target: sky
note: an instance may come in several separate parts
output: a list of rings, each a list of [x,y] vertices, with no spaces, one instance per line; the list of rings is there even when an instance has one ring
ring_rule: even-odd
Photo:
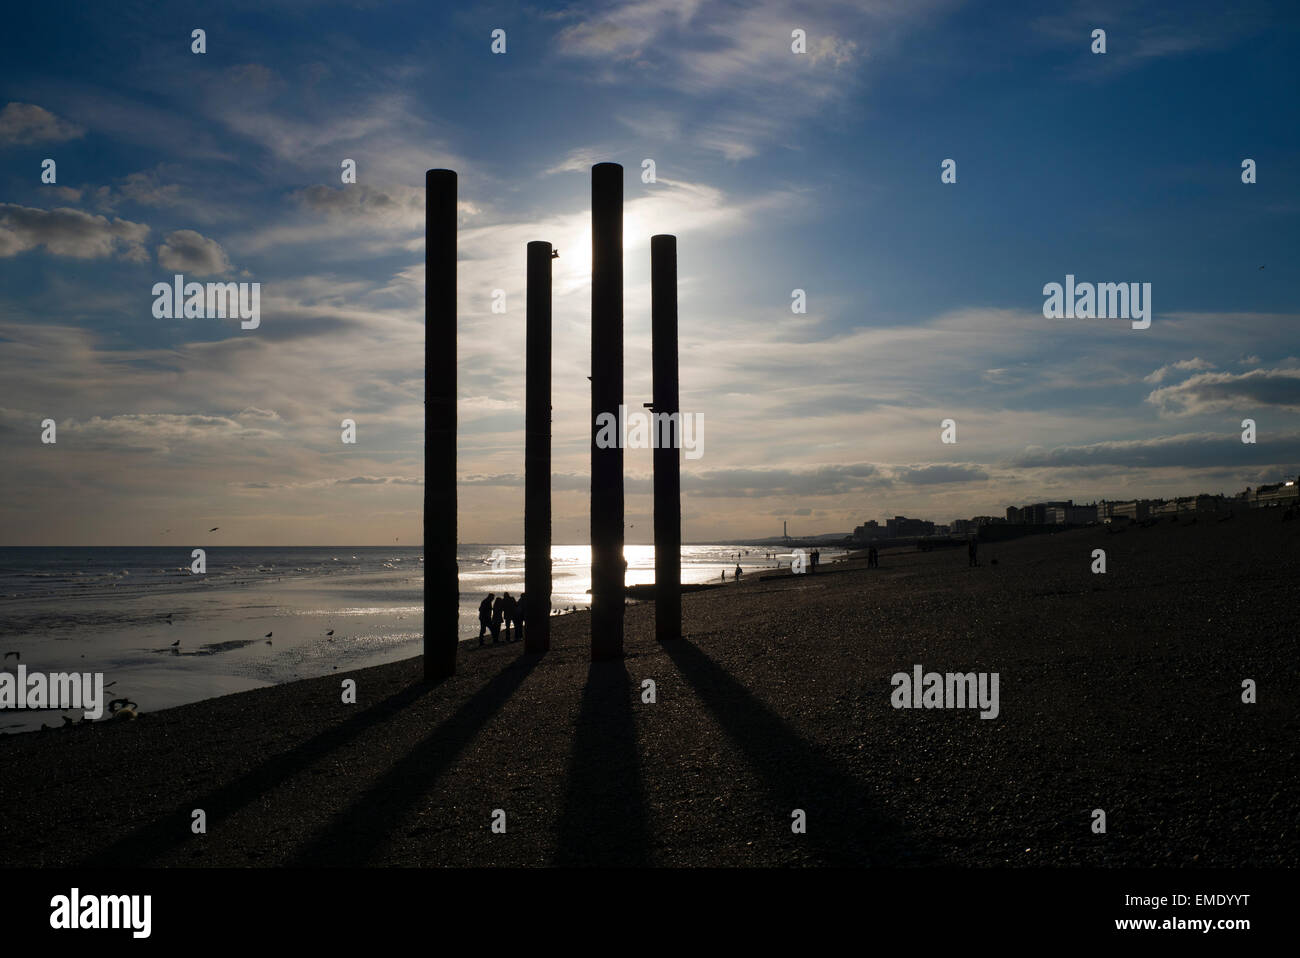
[[[241,545],[420,544],[423,464],[423,181],[427,168],[459,173],[458,518],[461,542],[522,541],[526,243],[554,244],[553,541],[587,541],[590,437],[590,165],[609,160],[625,167],[625,402],[633,409],[650,400],[649,236],[678,236],[681,409],[703,421],[701,456],[682,462],[683,539],[698,542],[837,532],[899,514],[946,522],[1028,502],[1236,492],[1300,469],[1300,12],[1293,3],[962,3],[946,0],[434,4],[234,1],[215,11],[191,4],[26,4],[9,9],[0,57],[0,545],[171,545],[222,541]],[[260,283],[260,320],[155,317],[153,285],[179,273],[188,281]],[[1045,285],[1149,282],[1151,321],[1044,317]],[[652,542],[651,450],[625,451],[627,541]],[[356,421],[356,443],[342,443],[342,420]],[[1243,419],[1255,420],[1255,443],[1242,442]],[[343,183],[344,160],[355,160],[356,183]]]

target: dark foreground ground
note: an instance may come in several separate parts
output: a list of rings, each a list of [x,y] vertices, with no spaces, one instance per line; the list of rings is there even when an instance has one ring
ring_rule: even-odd
[[[553,619],[553,650],[545,656],[524,656],[520,645],[461,648],[459,674],[433,688],[420,685],[420,660],[234,695],[125,721],[0,738],[0,865],[785,865],[1295,865],[1300,862],[1299,667],[1300,526],[1271,511],[1223,523],[1167,524],[1108,536],[1101,527],[981,547],[982,567],[969,570],[965,551],[884,554],[878,570],[825,566],[819,574],[756,582],[684,597],[686,641],[666,648],[654,642],[652,604],[630,607],[625,661],[592,666],[586,614]],[[926,671],[999,672],[1000,716],[982,721],[975,710],[893,709],[890,676],[920,663]],[[358,681],[358,705],[340,704],[343,677]],[[1107,574],[1089,573],[1094,547],[1107,550]],[[207,835],[191,834],[193,809],[206,811]],[[1242,704],[1242,680],[1258,685],[1258,704]],[[807,813],[806,835],[790,829],[795,808]],[[1094,808],[1106,812],[1106,834],[1092,832]],[[641,702],[645,678],[656,683],[657,703]],[[506,834],[490,830],[495,809],[505,810]]]

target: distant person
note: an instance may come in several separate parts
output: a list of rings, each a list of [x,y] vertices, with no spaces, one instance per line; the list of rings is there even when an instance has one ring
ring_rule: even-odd
[[[977,547],[977,539],[971,538],[968,543],[968,559],[970,568],[978,566]]]
[[[494,594],[489,593],[479,606],[479,616],[480,626],[479,645],[482,647],[484,634],[491,629],[491,622]]]
[[[491,630],[494,645],[499,642],[499,636],[504,616],[504,609],[505,605],[503,597],[497,597],[492,607]]]
[[[735,581],[739,581],[742,575],[742,568],[738,562],[734,574]]]
[[[521,593],[517,603],[515,616],[517,636],[518,639],[523,640],[525,636],[526,604],[526,593]]]
[[[512,641],[511,636],[512,635],[511,628],[516,622],[517,606],[517,601],[511,596],[509,592],[505,592],[503,599],[503,606],[505,633],[505,638],[507,642]],[[515,634],[517,639],[517,627],[516,625]]]
[[[727,570],[723,569],[721,574],[721,578],[724,583],[726,580],[726,571]]]

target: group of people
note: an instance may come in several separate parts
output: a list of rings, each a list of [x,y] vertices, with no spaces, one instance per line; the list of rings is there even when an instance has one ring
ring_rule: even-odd
[[[868,568],[874,568],[878,567],[878,549],[874,546],[868,547],[867,560],[867,564]]]
[[[483,646],[485,633],[490,631],[494,645],[500,641],[500,633],[504,624],[506,642],[517,641],[524,638],[526,611],[526,594],[522,592],[517,601],[509,592],[505,592],[501,597],[490,592],[480,604],[479,609],[480,632],[478,645]],[[512,624],[514,628],[514,639],[510,638]]]

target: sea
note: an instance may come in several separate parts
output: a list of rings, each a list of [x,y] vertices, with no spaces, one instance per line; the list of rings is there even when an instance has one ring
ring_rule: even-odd
[[[423,634],[423,549],[393,547],[210,547],[204,547],[205,572],[194,574],[190,549],[170,547],[0,547],[0,645],[4,670],[103,672],[109,698],[128,698],[141,712],[166,708],[232,692],[380,664],[421,654]],[[485,544],[459,546],[460,640],[478,642],[477,607],[487,593],[524,592],[523,545]],[[682,583],[732,580],[737,563],[748,573],[790,565],[790,551],[721,543],[682,547]],[[552,608],[566,613],[590,606],[590,548],[585,545],[552,546]],[[0,733],[62,726],[62,715],[80,720],[78,712],[0,710]],[[626,545],[627,584],[654,583],[654,546]]]

